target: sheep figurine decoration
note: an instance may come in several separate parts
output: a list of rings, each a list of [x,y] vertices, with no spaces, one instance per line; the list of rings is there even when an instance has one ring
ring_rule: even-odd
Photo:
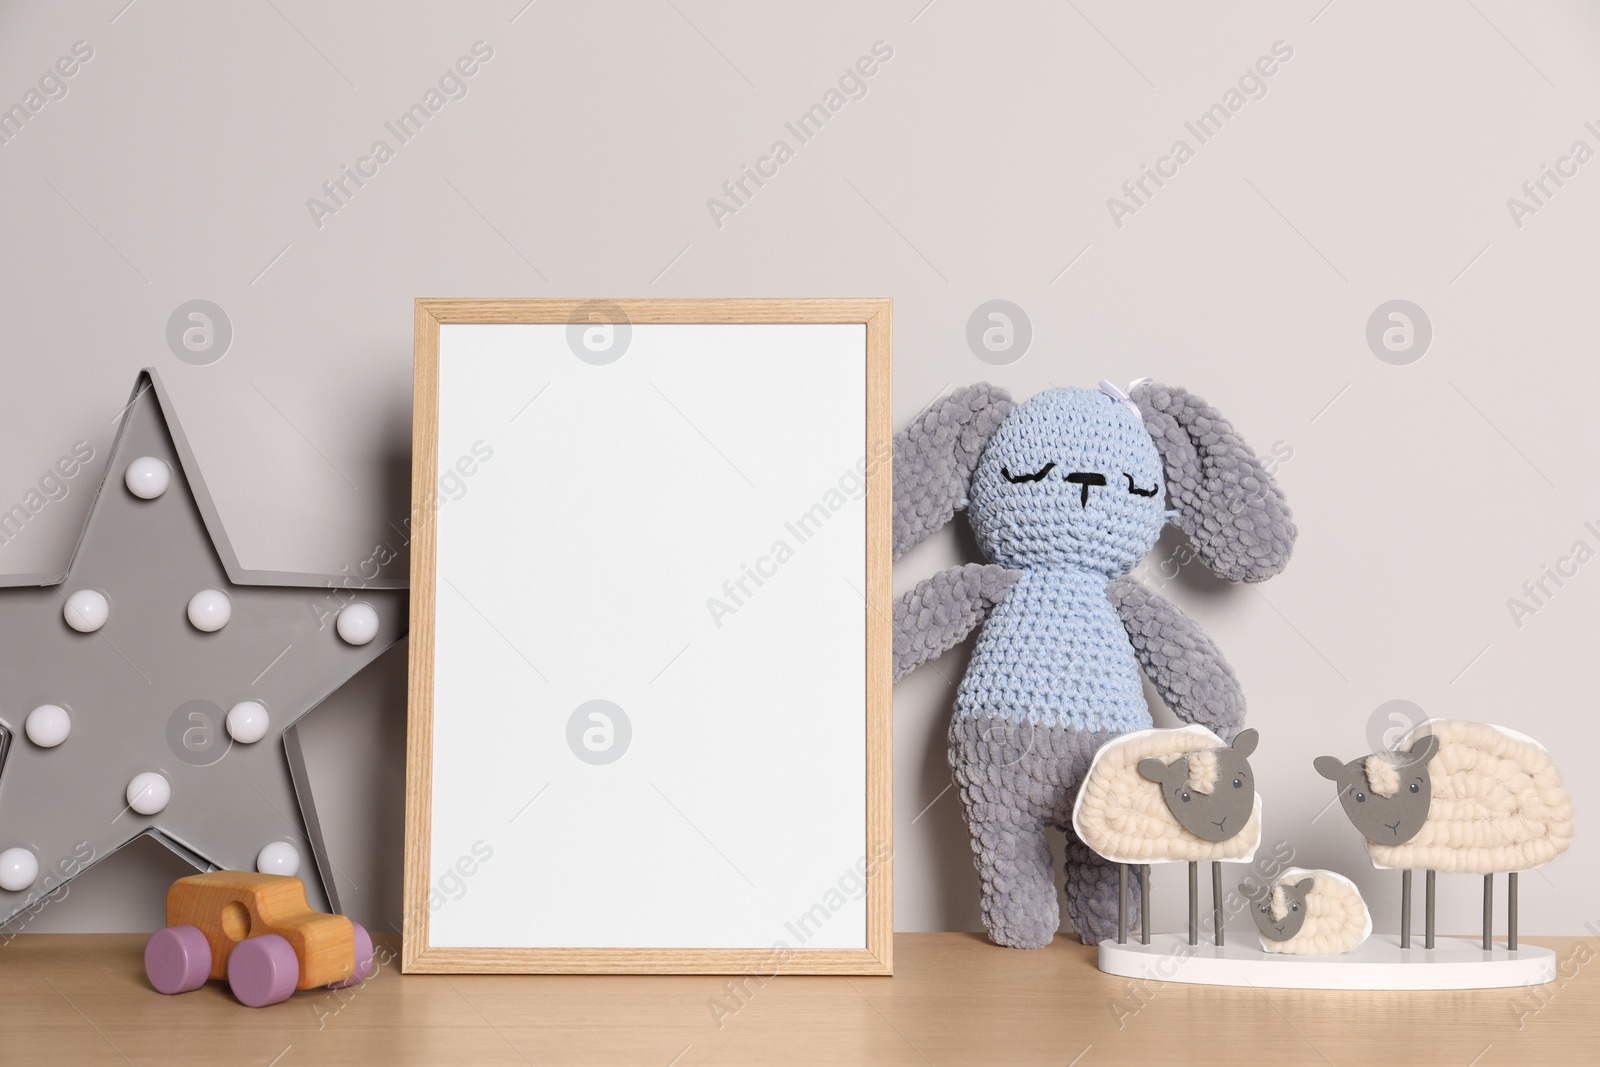
[[[1569,847],[1574,829],[1572,801],[1548,752],[1531,738],[1494,725],[1432,718],[1412,729],[1393,750],[1375,753],[1347,762],[1326,755],[1315,759],[1316,771],[1336,784],[1343,811],[1362,834],[1374,867],[1402,870],[1401,948],[1410,946],[1411,870],[1426,869],[1425,946],[1434,948],[1436,871],[1483,874],[1483,949],[1492,949],[1493,874],[1508,873],[1508,949],[1517,949],[1517,874],[1551,862]]]
[[[1333,871],[1288,868],[1266,887],[1247,881],[1239,884],[1240,893],[1252,904],[1251,910],[1264,952],[1300,955],[1334,955],[1352,951],[1366,941],[1372,930],[1371,916],[1356,885],[1349,879]]]
[[[1219,946],[1225,942],[1220,860],[1252,861],[1260,840],[1261,804],[1248,758],[1258,743],[1257,730],[1241,730],[1230,746],[1204,726],[1190,725],[1182,728],[1140,730],[1106,742],[1094,756],[1074,804],[1072,826],[1077,838],[1103,858],[1119,864],[1117,942],[1127,943],[1127,864],[1139,864],[1142,943],[1149,944],[1149,863],[1189,861],[1189,944],[1198,944],[1197,862],[1211,860],[1215,940]]]
[[[894,611],[894,666],[897,679],[983,627],[956,696],[947,752],[970,830],[987,932],[995,943],[1025,949],[1050,943],[1061,924],[1046,830],[1068,828],[1076,794],[1096,750],[1114,737],[1153,726],[1139,671],[1181,721],[1211,727],[1223,743],[1243,726],[1244,702],[1238,681],[1216,646],[1186,615],[1130,575],[1171,521],[1189,537],[1179,550],[1227,580],[1253,582],[1275,576],[1288,562],[1296,531],[1283,497],[1266,468],[1221,413],[1188,391],[1144,381],[1123,389],[1102,381],[1099,389],[1051,388],[1021,403],[988,383],[960,388],[932,403],[893,440],[893,552],[898,558],[964,510],[986,563],[968,563],[926,578],[898,599]],[[1071,832],[1065,850],[1067,910],[1078,935],[1091,945],[1111,937],[1121,876]]]

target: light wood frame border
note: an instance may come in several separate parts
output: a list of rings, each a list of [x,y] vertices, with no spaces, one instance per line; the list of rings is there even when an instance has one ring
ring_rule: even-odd
[[[891,352],[892,301],[885,299],[421,299],[416,299],[413,428],[409,664],[402,970],[407,973],[503,973],[816,974],[887,975],[892,973],[893,913],[891,534],[892,519]],[[867,943],[863,949],[790,949],[780,957],[773,949],[491,948],[430,947],[429,921],[436,568],[435,500],[438,459],[439,327],[445,324],[566,324],[593,302],[619,307],[633,324],[858,323],[866,326],[866,637],[866,741]]]

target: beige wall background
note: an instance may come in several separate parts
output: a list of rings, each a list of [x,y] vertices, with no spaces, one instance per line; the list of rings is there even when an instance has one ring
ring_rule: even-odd
[[[1292,566],[1264,587],[1231,587],[1179,564],[1181,544],[1163,541],[1143,574],[1203,623],[1230,657],[1250,698],[1268,837],[1359,880],[1382,928],[1397,925],[1398,875],[1374,872],[1309,764],[1321,752],[1355,755],[1415,711],[1509,724],[1554,748],[1579,805],[1580,837],[1567,857],[1521,882],[1525,933],[1576,933],[1596,920],[1600,854],[1589,831],[1600,788],[1583,762],[1597,742],[1592,665],[1600,582],[1600,487],[1594,474],[1600,151],[1600,15],[1592,5],[1481,0],[1393,5],[1346,0],[1240,4],[976,3],[966,0],[749,5],[690,0],[579,4],[554,0],[419,4],[112,0],[0,7],[0,106],[19,102],[80,40],[93,52],[0,147],[0,277],[8,326],[0,355],[0,505],[10,507],[79,439],[97,459],[0,550],[0,570],[29,573],[65,565],[138,368],[160,368],[245,566],[333,572],[360,562],[408,510],[411,299],[427,296],[892,296],[896,302],[896,427],[951,386],[988,377],[1023,396],[1050,386],[1150,376],[1196,390],[1227,412],[1260,452],[1273,451],[1302,534]],[[396,648],[314,714],[305,730],[323,819],[352,913],[378,929],[399,919],[405,652]],[[902,930],[978,929],[976,878],[943,747],[963,649],[907,678],[896,690],[897,925]],[[31,931],[152,928],[173,863],[142,845],[99,864],[30,922]],[[203,366],[180,361],[165,336],[172,312],[195,298],[216,303],[232,327],[227,351]],[[479,42],[493,52],[404,145],[385,130]],[[896,565],[900,588],[972,551],[951,528]],[[990,300],[1011,301],[1012,346],[978,358],[968,322]],[[1440,929],[1475,929],[1478,886],[1468,877],[1442,885]],[[338,206],[321,191],[383,138],[395,152]],[[1412,302],[1410,343],[1369,344],[1369,319],[1391,300]],[[1157,921],[1181,924],[1182,870],[1158,871]],[[841,106],[804,144],[784,127],[834,90]],[[839,79],[877,44],[893,53],[860,83]],[[771,175],[734,203],[722,189],[749,165]],[[1229,118],[1203,140],[1187,127],[1219,103]],[[760,162],[781,138],[792,150],[781,165]]]

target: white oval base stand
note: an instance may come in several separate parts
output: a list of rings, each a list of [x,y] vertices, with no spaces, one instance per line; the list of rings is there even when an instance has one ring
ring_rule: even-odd
[[[1212,944],[1189,945],[1187,935],[1152,934],[1150,945],[1141,945],[1134,936],[1124,945],[1110,939],[1099,944],[1099,968],[1109,974],[1152,981],[1271,988],[1391,990],[1437,990],[1512,987],[1547,983],[1556,977],[1555,954],[1551,949],[1525,944],[1513,953],[1499,943],[1486,953],[1478,940],[1437,937],[1432,951],[1421,947],[1422,939],[1414,936],[1411,949],[1400,949],[1398,935],[1373,935],[1355,951],[1335,956],[1300,956],[1263,952],[1255,935],[1243,931],[1229,934],[1229,943],[1220,948]]]

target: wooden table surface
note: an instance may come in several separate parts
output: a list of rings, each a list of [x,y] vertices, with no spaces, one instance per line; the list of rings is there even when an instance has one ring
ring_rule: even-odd
[[[175,998],[154,993],[142,974],[143,935],[21,935],[0,947],[0,1064],[252,1064],[294,1067],[307,1064],[591,1064],[690,1067],[700,1064],[1076,1064],[1327,1064],[1473,1065],[1600,1063],[1600,945],[1577,938],[1526,938],[1556,950],[1561,980],[1541,988],[1429,993],[1274,991],[1137,983],[1098,972],[1091,949],[1061,937],[1045,951],[1001,950],[974,934],[898,934],[895,978],[781,978],[764,983],[714,977],[400,976],[393,939],[382,944],[379,974],[353,990],[298,993],[285,1004],[255,1011],[238,1005],[221,982]]]

